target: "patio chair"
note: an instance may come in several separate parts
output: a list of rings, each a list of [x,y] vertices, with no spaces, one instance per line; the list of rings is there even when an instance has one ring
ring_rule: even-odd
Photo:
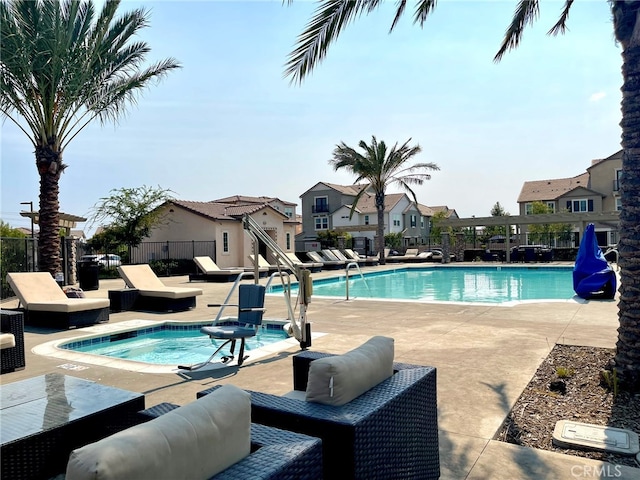
[[[266,270],[268,275],[278,271],[278,266],[270,264],[261,254],[258,254],[258,265],[259,269],[263,269]],[[253,266],[255,261],[253,254],[249,254],[248,258]],[[284,268],[282,269],[286,271],[288,269]]]
[[[320,440],[309,436],[251,423],[251,408],[249,394],[232,385],[222,385],[216,394],[181,406],[166,404],[161,408],[152,407],[139,413],[136,424],[96,442],[74,449],[69,457],[64,477],[68,480],[87,480],[91,479],[112,480],[147,478],[208,478],[218,480],[234,480],[257,479],[268,480],[285,479],[316,480],[322,478],[322,449]]]
[[[129,288],[133,288],[138,290],[139,294],[136,299],[133,310],[147,310],[164,312],[175,311],[184,311],[196,306],[196,301],[195,297],[204,293],[201,289],[180,287],[168,287],[161,282],[148,264],[142,264],[138,265],[125,265],[117,267],[119,273]]]
[[[9,285],[18,298],[20,307],[25,316],[25,324],[58,328],[66,328],[84,326],[109,321],[109,300],[105,298],[69,298],[48,272],[9,272],[6,277]]]
[[[377,257],[364,257],[360,255],[355,251],[351,249],[344,249],[343,251],[346,257],[359,263],[361,263],[366,266],[374,266],[379,264],[379,261]]]
[[[322,264],[323,268],[332,269],[337,269],[342,268],[346,265],[344,261],[336,260],[330,260],[326,258],[321,256],[318,252],[310,251],[305,253],[313,262]]]
[[[238,304],[210,304],[211,307],[238,306],[238,315],[236,321],[231,324],[218,324],[202,327],[199,332],[209,336],[213,344],[217,341],[223,341],[205,362],[189,366],[177,366],[184,370],[196,370],[208,364],[217,355],[219,351],[230,343],[230,354],[222,357],[222,363],[226,363],[234,359],[236,343],[240,339],[240,348],[237,363],[239,367],[248,356],[244,356],[246,338],[255,336],[261,324],[264,312],[265,286],[256,284],[241,284],[238,291]]]
[[[295,253],[289,252],[285,252],[285,254],[291,261],[291,262],[304,268],[312,272],[318,272],[322,270],[323,266],[323,262],[317,262],[313,261],[307,262],[302,261]]]
[[[200,273],[196,274],[189,274],[189,281],[196,280],[201,280],[213,282],[226,282],[235,281],[241,273],[245,272],[244,268],[221,269],[209,256],[198,256],[193,259]]]
[[[311,391],[316,393],[317,382],[308,387],[313,362],[317,360],[343,362],[351,352],[339,356],[307,351],[293,357],[294,391],[284,396],[280,396],[251,391],[252,421],[258,423],[321,438],[323,447],[323,474],[326,479],[341,478],[369,480],[374,479],[436,479],[440,476],[435,368],[396,363],[390,358],[390,376],[355,398],[341,405],[326,404],[308,400]],[[348,374],[343,384],[351,385],[369,376],[369,366],[379,364],[379,359],[370,359],[364,356],[356,366],[345,362],[332,384],[336,393],[338,388],[338,375]],[[197,393],[198,397],[212,393],[218,386]],[[328,378],[322,380],[326,390],[330,388]],[[336,398],[342,395],[343,391],[335,394]]]
[[[23,312],[0,309],[0,346],[1,368],[0,373],[2,374],[24,369],[25,365],[24,332],[24,317]]]

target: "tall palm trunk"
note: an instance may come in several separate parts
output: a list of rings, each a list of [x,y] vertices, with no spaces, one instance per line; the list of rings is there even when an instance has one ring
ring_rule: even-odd
[[[35,150],[36,163],[40,177],[39,212],[39,239],[38,243],[39,261],[39,270],[48,272],[52,275],[62,271],[60,253],[61,242],[59,232],[59,181],[61,174],[65,167],[62,163],[62,154],[50,145],[39,145]]]
[[[379,264],[383,265],[386,264],[386,261],[384,253],[385,242],[384,235],[384,219],[385,197],[384,192],[376,192],[375,199],[376,203],[377,215],[377,228],[379,260]]]
[[[619,257],[621,282],[620,293],[618,338],[615,359],[616,369],[621,380],[629,389],[640,389],[640,27],[638,2],[612,2],[616,35],[623,48],[622,56],[623,60],[622,115],[622,146],[624,150],[622,160],[621,199]]]

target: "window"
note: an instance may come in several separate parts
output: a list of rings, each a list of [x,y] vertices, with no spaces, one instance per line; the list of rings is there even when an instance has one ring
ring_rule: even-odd
[[[592,199],[580,199],[578,200],[572,200],[574,201],[568,200],[567,203],[567,210],[577,213],[582,212],[592,212],[594,208]]]
[[[533,204],[531,203],[526,203],[525,206],[525,215],[531,215],[533,212]]]
[[[425,224],[424,219],[424,218],[422,215],[420,218],[420,228],[423,229],[424,229]]]
[[[615,172],[615,177],[613,190],[616,192],[620,190],[620,186],[622,175],[622,170],[618,168]]]
[[[410,227],[415,228],[417,225],[417,216],[415,215],[411,215],[410,218]]]
[[[621,199],[622,198],[618,197],[616,199],[616,209],[617,211],[621,211],[622,210],[622,206]]]
[[[369,215],[365,215],[364,218],[364,223],[365,225],[369,225]]]
[[[314,204],[312,209],[312,213],[325,213],[329,212],[328,199],[328,197],[324,196],[322,197],[315,197],[314,200]]]
[[[555,202],[546,202],[546,205],[548,209],[549,213],[555,213]]]
[[[394,214],[393,217],[393,226],[401,227],[401,215],[399,214]]]
[[[223,247],[223,253],[229,253],[229,234],[228,232],[224,232],[222,233]]]
[[[284,213],[288,218],[292,218],[293,216],[293,208],[289,207],[285,207],[284,212]]]
[[[291,235],[290,233],[286,233],[286,250],[290,250],[291,248]]]
[[[316,217],[315,220],[315,230],[327,230],[328,228],[328,217],[324,216],[320,216],[322,217]]]

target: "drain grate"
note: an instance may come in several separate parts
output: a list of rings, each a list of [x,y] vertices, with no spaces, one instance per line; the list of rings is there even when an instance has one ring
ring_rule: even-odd
[[[556,423],[553,434],[553,443],[557,446],[568,448],[591,449],[600,450],[629,455],[636,455],[640,450],[640,446],[638,434],[626,429],[615,428],[613,427],[581,423],[565,420],[561,420]]]

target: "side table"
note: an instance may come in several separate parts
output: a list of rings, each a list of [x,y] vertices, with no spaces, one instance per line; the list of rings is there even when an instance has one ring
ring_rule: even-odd
[[[110,301],[110,312],[117,312],[133,310],[139,295],[139,290],[132,288],[124,288],[126,289],[110,290],[108,292],[108,297]]]

